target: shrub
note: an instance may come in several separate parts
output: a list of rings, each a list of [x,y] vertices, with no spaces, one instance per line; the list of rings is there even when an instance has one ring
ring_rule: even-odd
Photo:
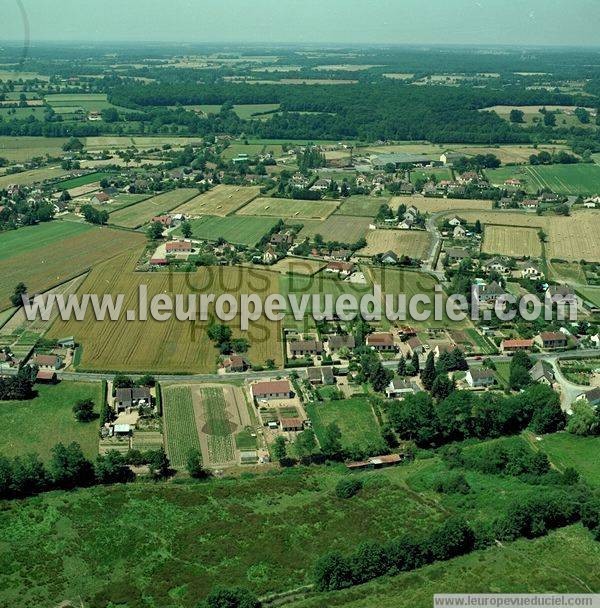
[[[355,478],[344,478],[338,482],[335,490],[336,494],[339,498],[346,499],[350,498],[358,493],[362,489],[363,485],[362,480]]]

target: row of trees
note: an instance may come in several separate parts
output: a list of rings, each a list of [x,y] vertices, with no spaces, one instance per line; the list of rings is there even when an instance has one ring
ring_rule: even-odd
[[[548,433],[563,429],[565,422],[565,415],[560,406],[559,396],[548,386],[535,383],[516,395],[507,396],[496,394],[477,395],[470,391],[457,390],[436,403],[430,395],[424,392],[406,396],[403,402],[390,401],[385,405],[391,426],[402,439],[413,440],[421,447],[439,446],[449,442],[471,438],[485,439],[515,434],[528,427],[537,433]]]
[[[86,458],[79,444],[74,442],[66,446],[60,442],[52,449],[50,458],[47,464],[41,461],[37,455],[32,454],[22,457],[8,458],[0,455],[0,498],[20,498],[35,495],[45,491],[59,489],[68,490],[79,487],[87,487],[97,484],[125,483],[133,480],[135,476],[129,467],[129,460],[116,451],[110,451],[106,455],[97,457],[95,463]],[[170,463],[163,449],[145,453],[143,459],[149,467],[152,476],[158,479],[167,477],[171,473]]]

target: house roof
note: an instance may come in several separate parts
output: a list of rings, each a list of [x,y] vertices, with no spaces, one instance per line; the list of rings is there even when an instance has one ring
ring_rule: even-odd
[[[165,247],[167,253],[171,251],[192,251],[192,244],[188,241],[172,241],[167,243]]]
[[[488,379],[495,378],[495,373],[493,370],[485,368],[477,368],[473,369],[470,369],[469,372],[473,380],[483,380]]]
[[[567,337],[561,332],[541,332],[539,335],[544,342],[549,341],[567,341]]]
[[[44,366],[56,366],[60,364],[60,358],[56,355],[45,355],[41,354],[37,355],[33,358],[33,363],[37,365]]]
[[[267,381],[255,383],[252,387],[252,391],[255,396],[283,393],[287,393],[291,392],[291,387],[288,380],[280,380],[278,381]]]
[[[290,348],[293,352],[295,350],[308,351],[320,351],[324,348],[322,342],[314,340],[298,340],[290,343]]]
[[[591,404],[595,404],[599,402],[600,402],[600,387],[597,387],[585,393],[585,397],[588,401]]]
[[[503,340],[501,346],[504,348],[531,348],[533,345],[533,339],[509,339],[507,340]]]
[[[40,370],[37,372],[36,379],[39,380],[52,380],[56,377],[56,373],[50,370]]]
[[[347,348],[355,348],[356,343],[353,335],[334,335],[329,337],[328,341],[329,347],[334,349]]]
[[[390,346],[394,344],[393,336],[389,333],[375,333],[368,335],[366,341],[367,345],[390,345]]]
[[[532,380],[537,381],[544,377],[552,381],[554,378],[554,372],[552,366],[546,361],[540,360],[531,368],[530,372],[530,376]]]
[[[327,269],[332,270],[339,272],[349,272],[353,270],[354,264],[349,262],[339,261],[332,261],[327,265]]]
[[[298,428],[303,427],[303,420],[299,418],[281,418],[280,423],[281,421],[281,426],[284,428]]]

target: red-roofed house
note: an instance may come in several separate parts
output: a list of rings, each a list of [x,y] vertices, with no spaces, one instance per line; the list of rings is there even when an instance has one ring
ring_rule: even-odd
[[[394,342],[393,335],[390,333],[374,333],[367,336],[366,343],[367,346],[379,351],[392,351],[396,349]]]
[[[167,243],[166,244],[165,248],[167,253],[191,253],[193,249],[191,242],[187,241],[172,241]]]
[[[502,341],[501,346],[501,350],[503,354],[512,353],[520,350],[524,351],[531,350],[534,343],[533,339],[508,339]]]
[[[566,335],[561,332],[542,332],[535,338],[535,342],[543,348],[551,350],[565,348],[568,346],[568,339]]]
[[[257,382],[251,386],[251,391],[252,395],[255,400],[268,399],[286,399],[292,397],[292,389],[289,380],[280,380],[278,381],[269,381]]]

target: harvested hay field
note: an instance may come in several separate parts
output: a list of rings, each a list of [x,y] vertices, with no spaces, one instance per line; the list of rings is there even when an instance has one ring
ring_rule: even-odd
[[[414,205],[421,213],[435,213],[445,211],[472,210],[491,210],[493,207],[493,202],[489,200],[473,199],[472,200],[462,199],[431,198],[420,196],[400,196],[391,198],[390,205],[395,214],[402,203],[408,207]]]
[[[246,215],[275,217],[283,219],[326,219],[335,212],[338,207],[339,203],[332,201],[309,201],[289,199],[267,198],[259,198],[254,200],[237,212],[237,215]]]
[[[367,237],[367,246],[359,251],[358,255],[368,257],[372,257],[378,254],[382,254],[390,250],[400,256],[405,255],[415,259],[424,259],[427,257],[430,244],[430,236],[428,232],[424,231],[392,230],[373,230],[368,232]]]
[[[299,238],[308,238],[313,239],[318,233],[323,237],[325,241],[334,240],[345,243],[352,244],[365,237],[372,222],[370,217],[349,216],[334,214],[325,220],[320,222],[316,222],[304,223],[303,228],[299,234]]]
[[[167,273],[135,273],[135,266],[140,254],[139,247],[135,254],[124,255],[94,268],[81,286],[79,293],[123,295],[123,310],[136,310],[136,321],[127,321],[125,313],[116,321],[98,321],[94,319],[93,311],[89,310],[84,320],[57,321],[50,329],[49,336],[56,338],[72,334],[84,346],[79,368],[94,371],[106,370],[110,371],[168,373],[210,373],[216,371],[218,351],[207,337],[208,321],[180,321],[174,316],[168,321],[158,321],[149,316],[147,321],[139,321],[138,293],[140,284],[147,285],[149,301],[158,294],[181,294],[187,299],[188,294],[212,293],[217,297],[223,293],[233,294],[254,293],[264,296],[276,292],[280,275],[271,272],[233,267],[205,267],[194,273],[171,275]],[[264,318],[252,324],[248,331],[240,332],[239,317],[228,323],[236,337],[245,337],[251,345],[247,356],[251,363],[262,364],[272,358],[278,366],[283,362],[279,325]],[[210,318],[214,310],[212,304],[208,310]]]
[[[286,257],[280,260],[274,265],[270,266],[270,270],[278,272],[282,274],[296,274],[312,276],[324,268],[326,264],[318,260]]]
[[[385,197],[377,197],[357,195],[343,200],[336,213],[346,216],[359,216],[373,218],[376,216],[381,206],[387,204],[389,199]]]
[[[485,231],[483,245],[483,252],[489,254],[497,254],[512,257],[540,257],[542,254],[542,248],[538,233],[538,229],[506,226],[487,225]]]
[[[123,231],[97,227],[87,224],[55,220],[34,226],[21,228],[0,234],[0,275],[2,279],[0,286],[0,310],[9,306],[9,297],[17,283],[24,282],[31,293],[45,291],[83,273],[98,263],[111,258],[121,252],[137,248],[145,242],[144,236]]]
[[[245,187],[241,186],[219,185],[213,189],[194,198],[186,202],[175,210],[178,213],[189,215],[211,215],[224,217],[233,213],[260,195],[260,187],[256,186]]]
[[[163,213],[169,212],[193,198],[197,195],[198,191],[195,189],[182,188],[169,191],[148,199],[136,204],[116,211],[110,214],[110,223],[129,228],[137,228],[151,221],[152,218]]]
[[[600,217],[600,211],[596,210],[576,211],[570,217],[554,216],[538,216],[532,213],[509,211],[487,211],[483,212],[463,211],[460,215],[469,222],[475,222],[478,218],[484,225],[497,225],[511,227],[521,227],[543,229],[546,233],[548,238],[545,246],[547,259],[553,259],[569,261],[581,261],[600,262],[600,233],[597,228]]]

